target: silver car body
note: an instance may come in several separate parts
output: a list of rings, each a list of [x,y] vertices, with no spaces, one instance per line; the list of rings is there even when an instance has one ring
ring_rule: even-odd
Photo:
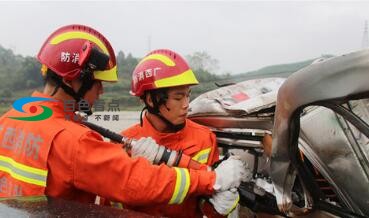
[[[306,180],[300,174],[306,174],[294,160],[296,155],[290,151],[298,148],[329,185],[332,196],[324,190],[317,190],[325,192],[324,201],[332,205],[338,205],[358,214],[369,216],[369,184],[368,179],[369,133],[362,130],[369,121],[368,101],[364,98],[369,98],[369,51],[366,50],[328,59],[321,59],[293,74],[287,80],[280,78],[271,78],[251,80],[220,88],[201,95],[190,103],[190,119],[209,127],[217,134],[218,143],[224,148],[238,148],[255,151],[260,153],[251,157],[250,152],[246,152],[245,158],[252,168],[256,166],[253,184],[255,193],[259,195],[266,193],[273,195],[280,211],[290,216],[305,214],[310,212],[314,209],[314,190],[311,186],[314,181]],[[349,101],[357,116],[364,121],[359,128],[355,128],[356,122],[349,123],[346,117],[341,115],[328,105],[341,104]],[[273,133],[272,153],[270,157],[265,154],[261,138],[265,135]],[[302,188],[301,194],[304,204],[297,206],[294,197],[296,190],[293,190],[296,183],[300,183]],[[292,143],[293,131],[297,132],[296,141]],[[318,185],[318,189],[326,189]]]

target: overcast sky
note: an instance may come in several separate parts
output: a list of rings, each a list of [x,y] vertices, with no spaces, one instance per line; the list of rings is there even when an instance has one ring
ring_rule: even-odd
[[[172,1],[120,2],[116,1],[92,2],[80,1],[58,2],[9,2],[0,2],[0,45],[15,50],[17,54],[35,56],[43,42],[51,32],[60,26],[75,23],[89,25],[101,32],[109,39],[117,53],[120,49],[126,53],[130,52],[137,57],[145,56],[149,48],[149,38],[151,38],[150,49],[163,48],[170,48],[184,55],[191,54],[197,51],[206,51],[214,58],[219,60],[220,72],[238,73],[254,70],[268,65],[292,62],[318,57],[323,54],[341,54],[361,49],[365,20],[369,19],[369,2],[289,2],[201,1]]]

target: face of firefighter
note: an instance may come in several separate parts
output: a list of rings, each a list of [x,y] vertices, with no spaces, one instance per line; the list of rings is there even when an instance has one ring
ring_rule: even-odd
[[[93,85],[91,89],[87,91],[84,97],[82,98],[88,102],[90,107],[92,107],[94,103],[99,97],[102,93],[103,95],[103,86],[101,81],[95,80]],[[77,92],[81,86],[83,84],[79,81],[77,80],[73,80],[75,81],[72,81],[72,88]]]
[[[170,88],[168,90],[168,98],[165,105],[161,105],[159,108],[161,114],[168,120],[175,125],[183,124],[184,123],[187,116],[189,106],[190,96],[191,91],[190,86],[186,85],[187,86],[181,86]]]

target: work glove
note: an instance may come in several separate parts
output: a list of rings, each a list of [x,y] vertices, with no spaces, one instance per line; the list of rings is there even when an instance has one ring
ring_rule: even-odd
[[[216,174],[216,179],[215,183],[213,187],[215,191],[225,191],[234,188],[238,188],[241,182],[241,181],[245,182],[250,180],[252,176],[251,170],[248,168],[247,163],[240,160],[238,156],[230,156],[229,158],[219,164],[217,168],[214,170]]]
[[[139,157],[143,157],[147,159],[152,164],[159,150],[159,145],[150,137],[145,138],[143,137],[136,141],[134,145],[132,145],[131,152],[131,157],[134,158]]]
[[[240,208],[240,204],[237,204],[235,208],[227,215],[227,218],[239,218]]]
[[[237,206],[240,198],[238,193],[236,189],[234,187],[233,189],[225,191],[217,192],[214,194],[212,196],[209,200],[212,205],[217,212],[222,215],[227,215],[231,213]]]

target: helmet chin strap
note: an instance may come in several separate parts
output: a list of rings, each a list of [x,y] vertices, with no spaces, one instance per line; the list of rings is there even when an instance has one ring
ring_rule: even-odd
[[[183,129],[185,125],[185,122],[181,124],[178,124],[176,125],[171,122],[163,116],[162,116],[160,112],[155,112],[157,111],[153,108],[149,106],[146,106],[147,110],[152,114],[153,114],[162,120],[170,129],[175,131],[175,132],[179,131]],[[152,110],[153,109],[155,110]]]
[[[74,100],[78,103],[81,101],[87,92],[87,91],[91,89],[94,83],[93,76],[92,78],[92,73],[87,73],[83,74],[83,72],[81,78],[82,84],[78,91],[76,92],[69,86],[68,86],[63,82],[61,77],[57,76],[54,72],[53,74],[52,72],[51,77],[55,82],[57,86],[56,87],[52,95],[54,95],[59,87],[60,87],[69,95],[74,98]],[[87,108],[83,108],[83,112],[84,112],[88,115],[92,114],[91,108],[89,107]]]
[[[148,92],[150,93],[153,104],[153,107],[149,106],[145,99],[144,101],[146,106],[143,109],[141,113],[141,127],[142,125],[142,112],[146,109],[152,114],[153,114],[162,120],[170,129],[175,131],[176,132],[182,130],[185,126],[185,121],[184,123],[175,125],[167,119],[160,113],[159,108],[160,105],[164,105],[169,112],[170,110],[171,109],[167,107],[165,103],[168,97],[165,95],[159,96],[159,101],[157,101],[156,96],[157,93]]]
[[[91,115],[92,113],[90,105],[85,106],[80,104],[87,92],[92,88],[95,81],[94,79],[93,72],[96,70],[104,70],[108,66],[109,60],[109,56],[98,49],[97,47],[93,46],[91,42],[86,41],[82,48],[85,53],[82,53],[84,58],[79,60],[78,64],[83,67],[81,70],[78,79],[82,82],[81,86],[77,92],[76,92],[70,87],[66,85],[63,81],[62,77],[58,76],[57,74],[53,72],[48,70],[48,73],[51,73],[51,78],[55,81],[56,85],[55,89],[54,89],[53,93],[54,95],[60,86],[68,95],[74,98],[79,105],[79,111],[84,112],[88,115]]]

